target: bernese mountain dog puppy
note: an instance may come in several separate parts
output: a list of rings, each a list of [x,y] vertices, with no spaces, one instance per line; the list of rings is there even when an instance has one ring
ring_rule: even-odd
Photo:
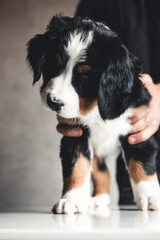
[[[130,145],[127,140],[129,131],[133,128],[127,119],[148,105],[150,100],[150,95],[139,79],[139,75],[141,71],[139,60],[128,51],[121,41],[118,35],[102,23],[82,18],[72,18],[64,16],[54,16],[51,20],[44,34],[37,35],[28,42],[28,52],[27,59],[33,72],[34,79],[33,85],[39,80],[42,73],[43,79],[43,83],[40,89],[41,98],[45,106],[59,115],[64,118],[79,118],[81,122],[81,127],[83,130],[83,135],[77,138],[71,137],[63,137],[61,141],[61,146],[60,155],[62,163],[63,173],[63,187],[62,196],[58,203],[53,207],[53,213],[79,213],[84,212],[88,209],[91,200],[90,193],[90,178],[92,178],[94,187],[92,203],[95,207],[105,207],[110,202],[109,197],[109,174],[107,169],[106,162],[115,160],[119,154],[122,154],[130,179],[135,201],[140,210],[145,210],[149,209],[160,210],[160,189],[156,171],[156,160],[159,145],[155,136],[144,142],[134,145]]]

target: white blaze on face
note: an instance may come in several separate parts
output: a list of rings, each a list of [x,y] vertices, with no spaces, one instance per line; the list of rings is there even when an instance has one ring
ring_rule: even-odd
[[[46,98],[48,93],[50,93],[51,97],[51,98],[55,98],[62,101],[64,104],[60,113],[61,116],[67,118],[79,117],[79,98],[74,88],[71,83],[72,81],[73,68],[77,62],[84,62],[86,58],[85,55],[87,47],[89,46],[92,41],[93,37],[93,33],[91,30],[86,37],[86,34],[84,40],[84,36],[80,33],[75,32],[71,34],[69,38],[67,47],[64,48],[66,52],[69,57],[66,67],[62,73],[62,74],[52,79],[48,84],[45,89],[45,90],[42,95],[43,102],[47,103],[46,102]]]

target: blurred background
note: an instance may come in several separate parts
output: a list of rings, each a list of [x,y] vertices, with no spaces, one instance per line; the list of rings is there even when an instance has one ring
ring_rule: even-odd
[[[59,157],[59,148],[61,136],[57,133],[56,128],[57,121],[55,113],[47,111],[42,106],[39,93],[40,81],[32,88],[32,74],[29,69],[26,62],[26,42],[36,34],[44,32],[47,25],[52,16],[59,13],[73,17],[79,0],[0,0],[0,211],[31,211],[46,210],[50,211],[53,205],[57,202],[61,195],[62,185],[62,178],[61,163]],[[117,194],[115,184],[113,179],[112,183],[113,187],[111,192],[113,204],[117,202]]]

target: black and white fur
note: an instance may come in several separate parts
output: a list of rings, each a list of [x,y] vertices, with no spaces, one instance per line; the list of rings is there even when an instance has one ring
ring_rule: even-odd
[[[43,74],[43,84],[40,91],[43,103],[49,109],[55,111],[61,116],[65,118],[79,118],[82,124],[83,134],[80,138],[64,137],[62,138],[60,155],[62,160],[63,172],[63,177],[70,176],[78,155],[81,153],[91,162],[95,153],[100,160],[105,158],[110,161],[117,158],[118,155],[122,153],[127,165],[131,158],[141,163],[147,176],[153,175],[156,171],[156,155],[158,150],[158,146],[154,136],[145,142],[134,145],[129,145],[127,141],[128,133],[132,128],[128,121],[128,117],[131,117],[135,108],[148,105],[150,100],[150,96],[139,80],[139,74],[141,70],[138,59],[131,54],[123,44],[118,36],[102,23],[92,21],[88,19],[76,18],[72,18],[61,16],[54,16],[50,22],[45,33],[41,35],[37,35],[28,42],[28,54],[27,58],[34,74],[34,78],[33,85]],[[90,182],[91,168],[85,180],[83,186],[71,190],[64,194],[56,206],[55,213],[72,213],[85,211],[88,207],[90,199]],[[158,181],[152,182],[143,181],[137,184],[131,179],[132,186],[135,200],[139,208],[145,210],[149,208],[154,209],[160,209],[160,190]],[[80,114],[79,99],[82,98],[91,101],[96,98],[98,103],[87,115]],[[84,64],[90,66],[90,70],[81,73],[77,72],[77,68]],[[96,197],[95,201],[99,202],[109,201],[108,194]],[[60,60],[57,59],[56,55],[60,56]]]

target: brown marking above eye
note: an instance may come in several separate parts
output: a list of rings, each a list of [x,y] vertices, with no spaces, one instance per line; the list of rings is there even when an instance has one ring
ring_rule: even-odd
[[[63,62],[61,56],[58,54],[56,54],[57,64],[58,66],[62,66],[63,64]]]
[[[77,70],[78,73],[83,73],[84,72],[91,71],[91,67],[88,65],[82,65],[78,67]]]

